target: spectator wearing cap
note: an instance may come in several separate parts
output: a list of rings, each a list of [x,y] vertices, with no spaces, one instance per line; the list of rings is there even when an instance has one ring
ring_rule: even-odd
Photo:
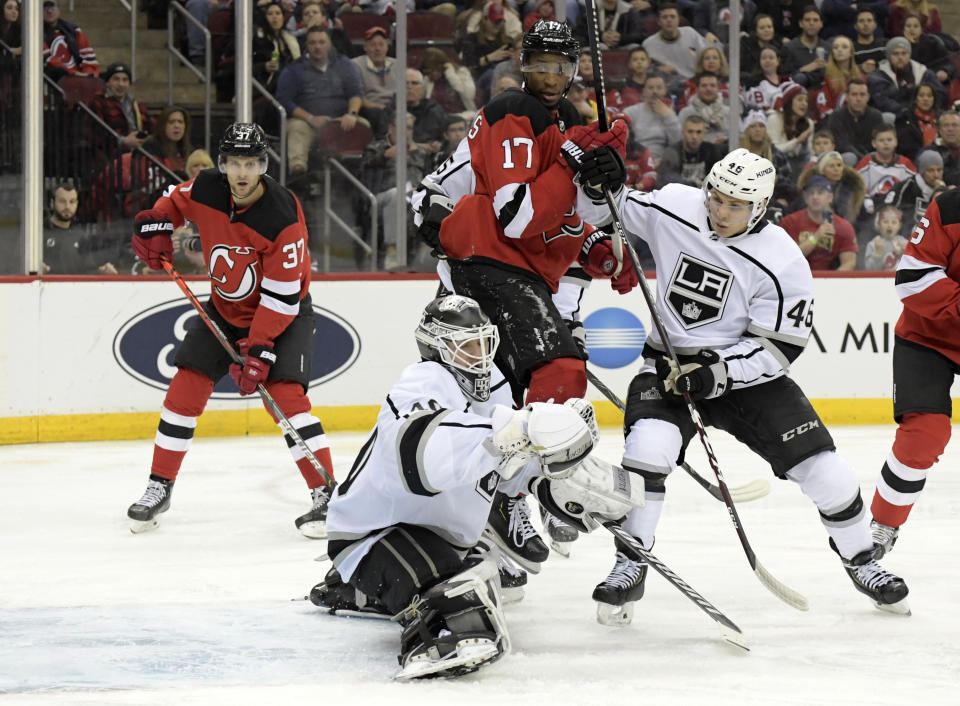
[[[105,91],[94,96],[90,103],[90,109],[117,134],[119,144],[125,152],[142,145],[154,128],[155,120],[131,94],[131,72],[129,66],[122,62],[115,62],[108,66],[102,77],[106,83]]]
[[[739,146],[770,161],[776,169],[776,177],[774,199],[787,204],[794,196],[793,178],[793,171],[786,156],[775,147],[767,131],[766,122],[768,117],[760,110],[751,110],[744,118],[742,124],[743,134],[739,142]]]
[[[351,59],[359,77],[362,87],[362,99],[360,115],[369,121],[376,137],[386,134],[386,119],[384,111],[388,104],[392,101],[397,89],[395,59],[387,55],[389,48],[389,37],[386,28],[374,26],[366,30],[363,43],[364,53]]]
[[[870,93],[867,82],[861,79],[853,79],[846,85],[844,102],[840,107],[833,111],[823,124],[832,132],[836,150],[842,153],[848,153],[856,157],[850,161],[855,162],[873,150],[872,141],[872,132],[885,122],[880,111],[869,105]]]
[[[855,270],[858,247],[852,223],[840,216],[833,214],[831,203],[833,196],[831,183],[826,177],[816,174],[807,180],[803,188],[804,208],[789,214],[782,219],[780,226],[797,242],[812,271],[834,270],[849,271]]]
[[[277,99],[288,113],[288,161],[291,175],[301,174],[307,171],[309,151],[319,130],[332,120],[338,120],[342,131],[350,131],[356,126],[362,104],[363,89],[356,68],[348,58],[339,55],[332,47],[330,32],[326,27],[311,27],[307,34],[307,53],[284,70],[278,80]]]
[[[897,116],[904,112],[909,112],[913,92],[918,85],[925,83],[931,84],[937,92],[937,106],[944,105],[946,97],[943,87],[934,73],[921,63],[911,59],[911,46],[909,40],[901,36],[890,39],[886,45],[886,59],[880,62],[876,70],[868,76],[868,85],[872,103],[879,110]]]
[[[678,117],[682,124],[688,116],[697,115],[703,119],[707,125],[706,141],[716,144],[725,144],[727,139],[729,112],[729,106],[720,98],[720,78],[716,73],[704,72],[697,76],[696,81],[697,85],[696,92],[689,100],[684,108],[679,112]]]
[[[705,139],[708,128],[706,120],[698,114],[691,113],[682,120],[682,136],[680,142],[667,147],[657,168],[657,183],[661,186],[672,183],[680,183],[699,188],[712,167],[725,152],[717,145]]]
[[[480,104],[485,101],[490,92],[494,70],[498,64],[519,60],[519,39],[510,36],[507,32],[504,7],[497,1],[488,5],[484,11],[476,30],[468,34],[463,41],[461,52],[461,63],[471,70],[476,85]]]
[[[790,161],[795,173],[805,164],[812,150],[812,135],[814,127],[808,116],[808,97],[806,89],[795,83],[791,82],[783,85],[778,107],[768,115],[767,130],[773,143]]]
[[[860,215],[865,198],[866,188],[863,178],[854,168],[846,164],[840,154],[835,151],[828,151],[819,157],[814,168],[808,169],[802,173],[797,181],[798,188],[802,191],[807,181],[817,175],[825,177],[831,184],[833,197],[832,202],[834,211],[841,216],[851,222],[855,222]]]
[[[57,0],[43,0],[44,71],[56,81],[66,75],[74,75],[99,76],[99,64],[94,50],[82,29],[78,26],[61,18]]]
[[[924,214],[934,195],[935,190],[946,185],[943,178],[944,170],[944,162],[940,152],[928,148],[919,154],[916,161],[917,173],[911,177],[902,181],[887,193],[884,203],[895,206],[901,210],[906,227],[911,229]]]

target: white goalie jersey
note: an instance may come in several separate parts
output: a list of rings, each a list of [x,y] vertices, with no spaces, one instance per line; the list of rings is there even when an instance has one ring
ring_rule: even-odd
[[[762,220],[750,231],[730,238],[718,237],[710,228],[703,190],[673,183],[650,194],[623,188],[616,197],[626,230],[647,241],[657,264],[657,304],[668,335],[679,356],[693,354],[705,347],[718,352],[726,362],[733,390],[759,384],[785,375],[806,344],[813,324],[813,283],[811,271],[798,246],[782,228]],[[593,200],[579,189],[577,209],[584,219],[599,226],[612,220],[606,202]],[[655,350],[666,351],[656,327],[650,331],[648,342]]]
[[[450,543],[466,551],[478,541],[485,526],[501,478],[496,471],[502,456],[488,443],[493,431],[490,417],[496,404],[512,407],[509,387],[497,371],[493,371],[491,399],[481,403],[466,397],[451,374],[439,363],[425,361],[408,366],[389,392],[378,414],[377,424],[344,480],[337,486],[328,508],[327,527],[328,539],[355,541],[338,555],[335,563],[344,580],[348,580],[372,544],[396,524],[405,523],[426,527]],[[511,489],[519,489],[528,476],[523,470],[510,480]]]

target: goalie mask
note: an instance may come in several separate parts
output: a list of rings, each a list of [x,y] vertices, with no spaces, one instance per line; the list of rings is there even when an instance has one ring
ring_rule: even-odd
[[[426,307],[415,333],[417,344],[423,359],[438,362],[450,371],[465,394],[478,401],[486,401],[490,394],[490,377],[494,364],[494,356],[499,343],[499,332],[473,298],[451,295],[433,300]]]
[[[749,232],[765,214],[774,190],[776,175],[776,170],[770,161],[751,152],[744,148],[739,148],[731,152],[714,164],[704,182],[703,189],[708,210],[711,190],[715,190],[729,197],[751,203],[751,209],[747,222],[745,232]]]

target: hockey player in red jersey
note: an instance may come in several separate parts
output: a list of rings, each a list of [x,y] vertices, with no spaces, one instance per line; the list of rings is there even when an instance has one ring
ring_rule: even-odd
[[[564,98],[576,72],[580,46],[564,22],[540,20],[523,38],[521,66],[524,77],[523,90],[506,90],[485,105],[471,125],[467,139],[475,187],[442,222],[438,239],[450,266],[455,292],[475,299],[500,329],[501,342],[497,361],[518,398],[526,388],[526,402],[561,401],[584,395],[587,382],[582,353],[550,298],[564,273],[579,258],[589,276],[609,278],[615,269],[609,237],[596,232],[576,214],[573,176],[591,177],[578,172],[584,149],[596,146],[604,156],[602,169],[623,169],[622,157],[610,144],[625,149],[625,125],[602,135],[595,126],[583,127],[575,108]],[[638,281],[628,261],[612,283],[619,292],[629,291]]]
[[[265,174],[267,163],[265,135],[257,124],[236,123],[228,127],[219,144],[219,168],[201,171],[193,180],[170,187],[151,209],[136,214],[132,243],[135,253],[152,269],[162,269],[162,259],[172,259],[171,233],[187,219],[197,225],[211,284],[211,297],[204,308],[245,358],[242,366],[234,364],[202,320],[196,318],[173,359],[178,370],[168,388],[157,432],[149,482],[143,497],[127,509],[134,533],[157,527],[159,514],[169,509],[172,489],[181,464],[193,438],[196,422],[212,393],[215,382],[229,372],[243,395],[253,394],[262,382],[323,467],[333,476],[330,452],[320,420],[311,414],[311,404],[306,392],[310,377],[314,323],[309,287],[311,270],[304,216],[296,196]],[[313,508],[296,520],[296,525],[307,537],[325,538],[326,505],[331,491],[310,461],[288,437],[288,446],[311,492]]]
[[[913,231],[896,271],[896,291],[903,303],[903,311],[896,325],[893,358],[894,389],[893,394],[894,414],[898,427],[892,449],[880,473],[871,507],[873,539],[888,553],[896,542],[900,526],[905,523],[926,482],[927,474],[943,452],[950,438],[952,406],[950,390],[955,378],[960,372],[960,191],[952,188],[936,198],[928,207]]]

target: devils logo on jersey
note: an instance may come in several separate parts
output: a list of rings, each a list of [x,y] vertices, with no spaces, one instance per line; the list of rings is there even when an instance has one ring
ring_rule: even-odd
[[[257,272],[256,265],[258,258],[256,251],[251,247],[216,245],[211,249],[209,260],[209,275],[214,284],[214,288],[219,296],[226,300],[233,301],[239,301],[249,296],[257,290]]]
[[[670,308],[688,330],[719,320],[722,316],[732,283],[732,272],[683,253],[682,252],[667,287],[666,298]]]

